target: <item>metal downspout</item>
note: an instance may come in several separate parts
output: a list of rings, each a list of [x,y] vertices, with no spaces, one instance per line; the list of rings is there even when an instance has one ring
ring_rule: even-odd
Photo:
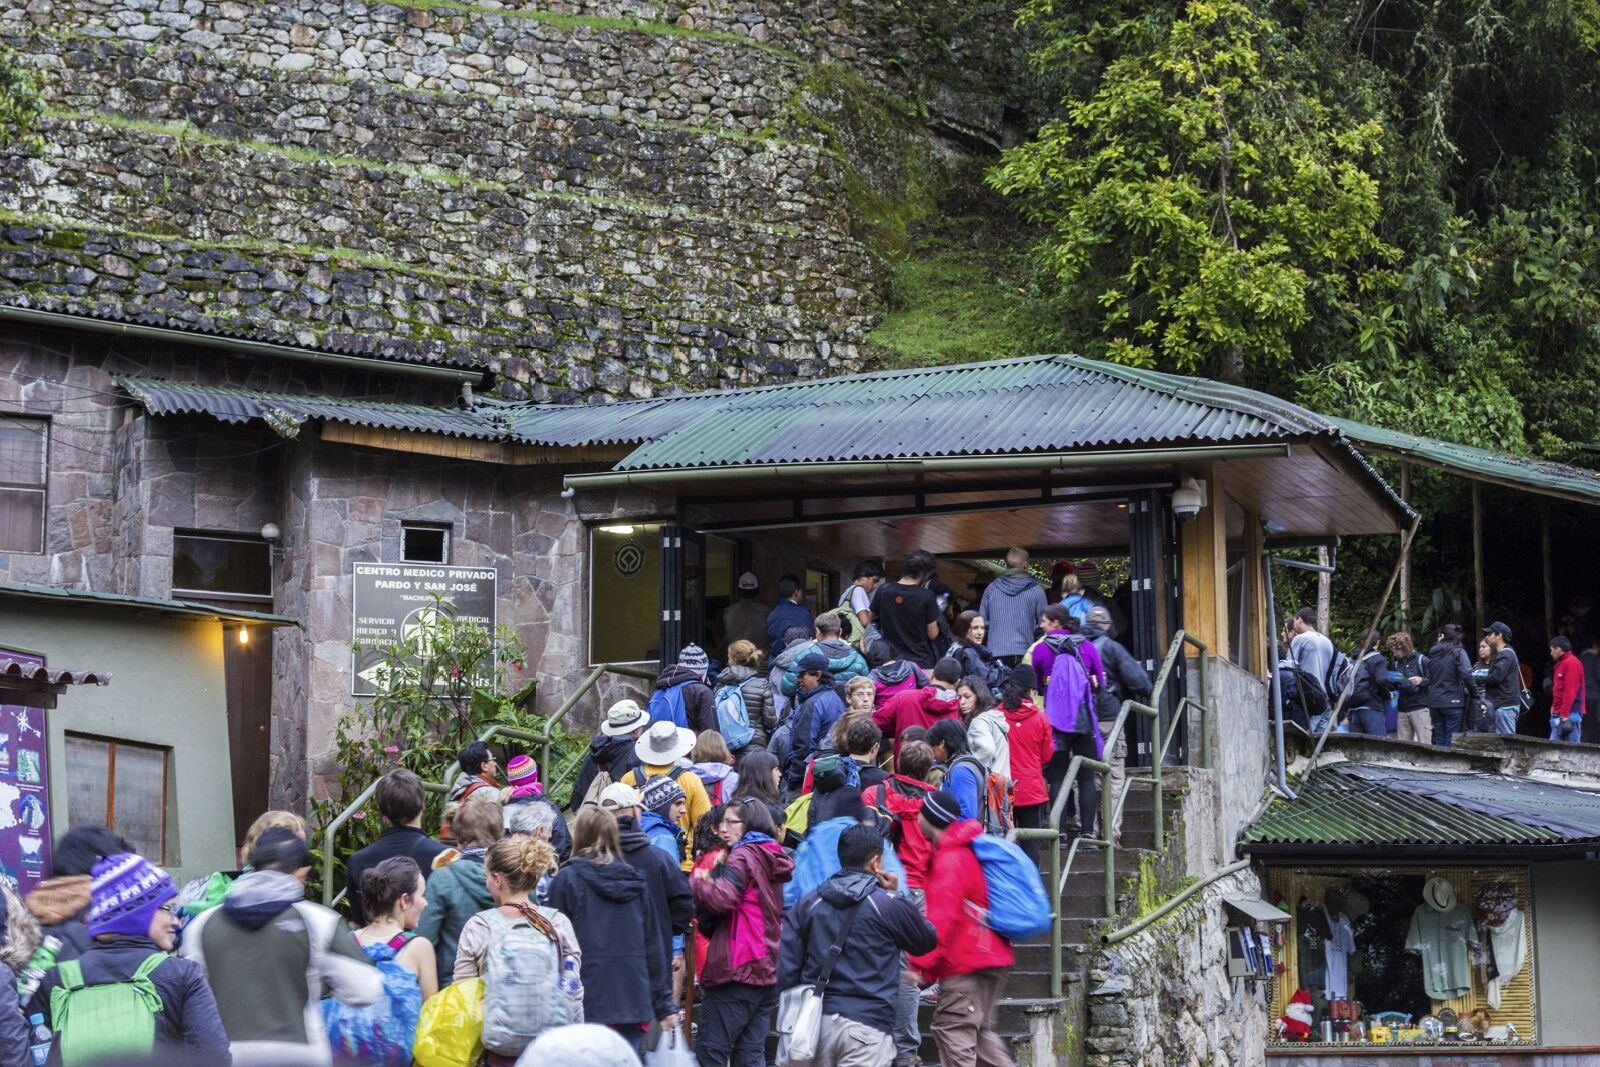
[[[1278,664],[1279,631],[1272,573],[1273,556],[1263,553],[1263,568],[1269,617],[1268,643],[1272,653],[1270,665],[1270,688],[1273,713],[1277,787],[1280,793],[1291,801],[1298,797],[1288,784],[1282,695],[1281,674]]]

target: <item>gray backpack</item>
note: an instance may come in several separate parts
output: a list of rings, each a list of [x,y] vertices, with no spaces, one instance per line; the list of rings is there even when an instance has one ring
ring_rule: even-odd
[[[545,1030],[577,1021],[576,1003],[560,989],[562,961],[557,934],[549,920],[532,906],[521,906],[522,915],[510,919],[498,909],[485,913],[491,932],[483,970],[483,1044],[489,1051],[506,1056],[517,1056]]]

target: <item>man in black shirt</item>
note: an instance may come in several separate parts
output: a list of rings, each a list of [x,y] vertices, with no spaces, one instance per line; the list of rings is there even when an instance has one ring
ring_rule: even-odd
[[[930,553],[915,550],[906,557],[896,582],[879,587],[873,602],[872,615],[884,637],[902,657],[930,670],[938,659],[934,641],[938,634],[940,613],[935,595],[921,585],[935,573],[936,563]]]
[[[445,850],[446,846],[428,837],[420,828],[426,796],[420,778],[409,770],[401,768],[389,772],[378,784],[375,795],[380,814],[388,824],[377,841],[353,854],[347,864],[347,899],[352,920],[359,926],[366,922],[360,886],[362,874],[382,861],[397,856],[410,856],[425,875],[430,872],[433,859]]]

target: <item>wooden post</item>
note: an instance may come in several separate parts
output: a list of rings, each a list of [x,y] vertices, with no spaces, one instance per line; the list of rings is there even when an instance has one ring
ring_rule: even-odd
[[[1408,552],[1401,559],[1399,582],[1399,596],[1403,628],[1409,629],[1413,621],[1411,607],[1411,566]],[[1401,477],[1400,495],[1402,500],[1409,504],[1411,492],[1410,481],[1411,467],[1410,463],[1402,462],[1400,467]]]
[[[1332,575],[1326,572],[1319,572],[1317,580],[1317,598],[1316,607],[1319,630],[1326,633],[1330,624],[1331,602],[1331,581]],[[1320,545],[1317,549],[1317,564],[1327,568],[1331,562],[1330,548]]]
[[[1544,601],[1545,638],[1555,635],[1555,626],[1556,618],[1550,524],[1550,505],[1548,499],[1540,499],[1540,528]]]
[[[1476,628],[1480,633],[1487,624],[1486,615],[1484,569],[1483,560],[1483,545],[1481,483],[1473,479],[1471,486],[1474,590],[1474,608],[1476,616]]]

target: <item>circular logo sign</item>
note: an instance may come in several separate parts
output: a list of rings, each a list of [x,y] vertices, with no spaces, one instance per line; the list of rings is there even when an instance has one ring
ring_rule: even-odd
[[[645,555],[644,549],[638,542],[630,540],[621,544],[616,550],[613,561],[614,568],[621,577],[630,578],[637,576],[644,567]]]

